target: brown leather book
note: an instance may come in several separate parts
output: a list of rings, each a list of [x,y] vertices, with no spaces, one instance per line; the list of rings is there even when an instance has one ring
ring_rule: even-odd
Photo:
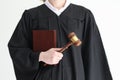
[[[33,51],[37,52],[38,51],[45,51],[51,48],[56,48],[56,30],[33,30]]]

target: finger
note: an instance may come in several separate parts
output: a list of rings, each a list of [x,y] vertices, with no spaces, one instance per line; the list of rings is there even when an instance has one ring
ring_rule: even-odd
[[[57,59],[52,63],[54,64],[58,64],[59,63],[59,59]]]
[[[58,57],[58,61],[60,61],[62,58],[63,57]]]
[[[60,57],[63,57],[63,54],[58,52],[57,51],[57,55]]]
[[[62,60],[62,57],[57,56],[59,57],[56,58],[58,62],[59,61]]]

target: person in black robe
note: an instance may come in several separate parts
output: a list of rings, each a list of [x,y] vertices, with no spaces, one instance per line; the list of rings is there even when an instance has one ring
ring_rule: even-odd
[[[104,48],[102,42],[99,31],[92,13],[90,10],[82,6],[79,6],[71,3],[62,13],[58,16],[53,12],[44,4],[41,5],[37,7],[31,9],[25,10],[8,44],[10,55],[12,59],[14,67],[17,80],[112,80],[112,79],[108,64],[106,57]],[[67,50],[63,52],[65,54],[64,55],[61,61],[56,65],[47,66],[43,66],[43,63],[38,61],[39,59],[40,52],[34,52],[33,49],[32,30],[56,30],[57,32],[57,47],[60,48],[64,46],[69,40],[67,36],[70,32],[75,32],[77,36],[82,42],[82,44],[78,47],[74,46],[70,46]]]

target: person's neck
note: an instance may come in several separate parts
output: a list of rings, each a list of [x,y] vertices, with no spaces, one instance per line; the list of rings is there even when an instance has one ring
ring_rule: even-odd
[[[48,0],[53,6],[59,10],[60,8],[61,10],[62,6],[63,8],[66,2],[66,0]]]

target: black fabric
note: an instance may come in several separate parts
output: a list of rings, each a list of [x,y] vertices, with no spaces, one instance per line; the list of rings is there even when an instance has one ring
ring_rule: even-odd
[[[14,32],[8,44],[9,49],[11,57],[13,61],[16,76],[17,80],[112,80],[111,74],[109,69],[108,64],[105,53],[101,38],[99,32],[98,28],[95,21],[94,17],[90,10],[87,9],[81,6],[73,5],[75,4],[70,4],[68,8],[59,16],[58,16],[53,12],[44,4],[43,5],[27,10],[23,13],[23,15]],[[78,38],[82,40],[82,45],[78,47],[77,47],[73,45],[68,48],[64,53],[64,56],[62,60],[57,65],[53,66],[51,66],[43,67],[41,61],[40,63],[38,62],[39,54],[42,51],[38,52],[33,52],[32,47],[32,30],[57,30],[57,47],[63,47],[69,40],[67,36],[70,32],[75,32]]]

